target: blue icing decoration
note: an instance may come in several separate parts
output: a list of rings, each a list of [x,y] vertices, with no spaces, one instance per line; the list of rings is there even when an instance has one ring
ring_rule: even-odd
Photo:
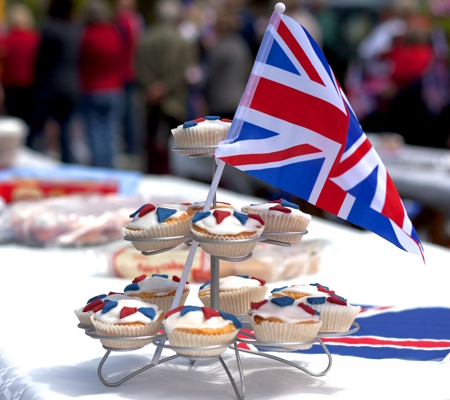
[[[209,211],[203,212],[199,212],[197,211],[194,216],[192,222],[193,223],[195,223],[211,215],[211,212]]]
[[[248,219],[249,218],[247,214],[241,213],[237,211],[234,211],[234,216],[240,221],[242,225],[246,225],[245,224]]]
[[[163,222],[177,212],[177,211],[178,210],[159,207],[156,210],[158,218],[158,222],[161,223]]]
[[[185,315],[186,313],[194,311],[202,311],[202,308],[197,306],[184,306],[184,308],[180,311],[180,315],[181,317]]]
[[[156,313],[154,308],[148,307],[141,307],[137,309],[139,310],[138,311],[147,317],[152,320],[155,318]]]
[[[281,307],[283,307],[288,306],[293,304],[295,300],[293,298],[286,296],[278,298],[273,298],[272,297],[271,302]]]
[[[210,281],[207,282],[202,285],[201,285],[199,290],[203,289],[204,288],[208,285],[210,285]]]
[[[89,299],[86,304],[88,304],[97,299],[102,299],[107,296],[105,295],[107,294],[103,294],[99,295]]]
[[[116,301],[108,301],[101,311],[102,314],[104,314],[108,312],[112,309],[116,307],[118,304],[118,302]]]
[[[288,288],[288,286],[283,286],[285,287],[277,288],[273,289],[271,292],[271,293],[278,292],[286,288]]]
[[[242,327],[242,323],[233,315],[229,314],[219,310],[218,312],[219,312],[224,319],[229,320],[239,329]]]
[[[313,311],[315,311],[315,315],[320,316],[320,312],[316,310]]]
[[[250,206],[257,206],[265,203],[259,203],[257,204],[250,204]]]
[[[137,210],[128,217],[130,218],[134,218],[142,209],[146,204],[145,204],[142,206]]]
[[[250,279],[250,276],[248,275],[236,275],[236,276],[247,279]]]
[[[169,276],[166,274],[158,274],[154,273],[156,274],[152,274],[152,277],[159,277],[163,278],[168,279]]]
[[[293,203],[287,201],[283,199],[283,201],[282,199],[280,203],[281,205],[282,206],[292,208],[299,210],[299,206]]]
[[[213,121],[214,120],[220,120],[220,116],[205,116],[205,118],[204,116],[205,120]]]
[[[324,304],[326,300],[326,297],[309,297],[306,299],[309,304],[314,305]]]
[[[310,286],[318,286],[320,285],[327,290],[329,290],[329,287],[322,285],[319,283],[313,283],[315,284],[310,284]]]
[[[185,129],[197,126],[197,123],[192,121],[188,121],[188,122],[183,123],[183,129]]]
[[[127,285],[124,290],[124,292],[132,290],[138,290],[140,289],[138,284],[137,283],[133,283],[128,285]]]

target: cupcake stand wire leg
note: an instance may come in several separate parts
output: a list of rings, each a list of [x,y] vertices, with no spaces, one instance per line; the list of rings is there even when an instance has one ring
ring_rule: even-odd
[[[220,355],[219,360],[228,376],[231,383],[236,394],[237,399],[239,400],[243,400],[245,397],[245,382],[243,370],[241,361],[237,345],[236,344],[235,342],[234,346],[235,354],[239,373],[240,379],[240,392],[237,385],[231,373],[221,356]]]

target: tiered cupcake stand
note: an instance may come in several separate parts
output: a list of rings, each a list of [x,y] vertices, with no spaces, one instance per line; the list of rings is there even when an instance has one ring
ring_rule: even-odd
[[[239,353],[244,352],[278,361],[300,370],[314,377],[324,376],[330,369],[332,365],[332,356],[323,342],[321,337],[337,337],[349,335],[359,330],[359,326],[355,321],[351,329],[345,332],[329,333],[319,333],[313,342],[278,343],[258,342],[251,332],[251,327],[246,314],[237,316],[242,323],[242,327],[236,339],[228,343],[220,345],[199,347],[188,347],[172,346],[166,342],[168,336],[164,333],[153,336],[130,337],[112,336],[103,336],[96,333],[93,327],[78,325],[90,338],[126,341],[143,341],[147,344],[153,344],[157,349],[151,363],[139,369],[119,380],[114,382],[109,381],[102,375],[102,369],[111,352],[127,352],[136,350],[145,346],[116,349],[103,345],[106,351],[98,367],[98,377],[103,384],[110,387],[116,387],[129,380],[139,374],[154,367],[178,358],[187,358],[192,366],[199,360],[207,360],[217,358],[223,367],[232,385],[238,399],[243,400],[245,396],[245,382],[242,364]],[[328,363],[325,369],[319,372],[312,371],[296,363],[268,353],[277,352],[293,352],[292,348],[313,344],[318,342],[328,357]],[[245,261],[251,257],[251,253],[243,257],[235,258],[211,256],[210,269],[210,278],[211,308],[219,310],[219,279],[220,259],[235,262]],[[216,170],[216,164],[213,152],[216,146],[201,146],[203,147],[173,148],[173,150],[181,152],[192,158],[199,158],[208,157],[212,159],[212,172],[214,177]],[[221,355],[207,356],[201,354],[205,352],[219,351],[224,348],[234,350],[240,381],[239,387]],[[232,241],[236,243],[255,241],[286,247],[290,247],[290,243],[280,242],[270,238],[274,236],[292,236],[296,235],[300,236],[307,235],[308,231],[299,232],[263,233],[260,238]],[[193,235],[159,238],[123,238],[128,241],[165,242],[170,242],[174,240],[183,241],[186,246],[191,246],[194,240],[200,244],[207,241],[203,239],[194,239]],[[142,251],[143,255],[149,256],[172,250],[176,247],[169,246],[161,250],[151,251]],[[162,349],[168,349],[173,351],[177,354],[160,359]],[[261,351],[238,347],[239,342],[251,346]],[[215,240],[215,244],[222,243],[230,245],[228,240],[219,241]],[[216,197],[215,193],[211,204],[216,208]],[[183,278],[179,285],[184,287]]]

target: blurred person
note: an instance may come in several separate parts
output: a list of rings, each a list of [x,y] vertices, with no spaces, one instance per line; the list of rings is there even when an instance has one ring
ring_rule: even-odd
[[[123,112],[123,68],[121,62],[123,58],[121,38],[117,29],[112,23],[112,12],[105,0],[90,0],[86,5],[84,12],[85,29],[82,35],[80,50],[80,71],[82,94],[81,108],[89,147],[92,152],[92,165],[100,167],[112,168],[118,145],[119,135],[119,127]]]
[[[72,0],[51,0],[48,9],[48,18],[43,24],[41,39],[36,62],[35,75],[36,100],[30,128],[30,132],[26,142],[28,146],[44,151],[43,144],[36,141],[43,141],[43,129],[48,120],[53,119],[58,123],[60,130],[59,134],[61,151],[61,158],[63,162],[72,162],[70,147],[69,127],[79,96],[79,85],[78,62],[80,38],[80,27],[71,21],[73,6]]]
[[[209,74],[205,90],[205,95],[211,115],[217,115],[225,118],[232,119],[246,86],[251,71],[252,58],[249,46],[238,33],[238,22],[237,15],[231,12],[221,11],[218,15],[216,25],[217,43],[208,51],[207,60],[209,68]]]
[[[34,28],[34,21],[30,10],[26,5],[17,3],[10,6],[8,10],[8,30],[4,42],[3,53],[1,56],[2,65],[3,69],[1,79],[3,85],[5,98],[5,104],[8,114],[22,119],[28,124],[30,124],[34,103],[34,89],[33,91],[36,58],[40,37],[38,33]]]
[[[150,28],[141,41],[138,50],[136,67],[139,81],[145,93],[147,108],[148,153],[148,173],[164,174],[169,172],[168,159],[168,140],[170,133],[170,129],[182,124],[187,115],[187,100],[188,86],[185,76],[189,66],[195,64],[195,54],[188,42],[184,40],[177,28],[182,15],[181,2],[174,0],[160,0],[154,5],[158,22]]]
[[[122,56],[123,60],[123,79],[125,87],[124,96],[124,113],[123,117],[125,146],[125,153],[133,155],[137,154],[138,150],[137,142],[139,134],[138,129],[140,118],[137,107],[134,105],[136,95],[137,87],[136,69],[135,65],[137,48],[140,40],[144,31],[144,24],[142,16],[136,11],[136,0],[116,0],[116,18],[115,22],[121,35],[123,47]]]

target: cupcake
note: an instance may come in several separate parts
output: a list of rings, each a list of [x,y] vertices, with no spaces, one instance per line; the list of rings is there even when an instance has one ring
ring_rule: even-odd
[[[171,280],[169,279],[168,275],[162,274],[154,274],[149,278],[145,273],[132,281],[132,283],[125,287],[124,292],[127,296],[136,297],[145,302],[157,305],[161,309],[166,313],[170,310],[177,289],[179,285],[180,279],[178,276],[173,276]],[[180,301],[178,305],[183,305],[185,302],[190,290],[189,282],[186,282]]]
[[[200,242],[200,246],[205,252],[215,256],[224,257],[240,257],[245,256],[252,252],[258,241],[244,242],[239,243],[239,240],[248,239],[256,239],[260,237],[264,229],[264,220],[258,215],[240,213],[236,210],[215,209],[210,211],[202,212],[197,211],[195,214],[191,224],[191,231],[196,239],[202,239],[211,240],[211,243]],[[217,240],[225,240],[231,243],[213,243]]]
[[[223,312],[204,307],[188,306],[182,306],[168,312],[164,321],[164,327],[171,345],[183,347],[196,347],[220,345],[225,345],[219,349],[197,350],[176,350],[177,353],[193,356],[218,356],[226,350],[228,344],[232,343],[242,325],[234,316]]]
[[[177,147],[188,147],[211,146],[215,146],[226,138],[232,121],[227,119],[222,119],[218,116],[206,116],[203,118],[199,118],[192,121],[188,121],[174,129],[171,130],[176,143]],[[213,153],[215,149],[206,149],[204,150],[180,151],[180,154],[196,154]]]
[[[203,202],[195,202],[190,205],[189,208],[195,212],[196,211],[203,211],[203,209],[205,204],[204,200]],[[223,202],[216,202],[216,209],[225,209],[229,208],[234,210],[234,208],[231,204]],[[211,203],[210,210],[211,210],[214,208],[212,204]]]
[[[236,315],[247,314],[250,308],[252,302],[259,302],[263,300],[268,289],[265,285],[265,281],[264,280],[246,275],[238,275],[221,278],[219,281],[219,299],[220,309],[228,313]],[[206,307],[210,307],[210,282],[207,282],[200,287],[199,294],[199,298]]]
[[[301,232],[306,230],[311,220],[311,216],[300,211],[297,205],[282,199],[271,201],[267,203],[256,204],[252,204],[249,206],[242,207],[241,212],[256,214],[261,216],[265,223],[265,232],[269,233],[286,232]],[[302,235],[289,236],[287,235],[281,235],[279,236],[270,236],[269,239],[294,244],[298,243],[301,239]]]
[[[272,290],[272,298],[288,296],[294,299],[296,303],[301,303],[306,304],[320,313],[320,318],[323,323],[320,332],[344,332],[349,330],[354,320],[361,310],[361,306],[355,306],[348,304],[346,299],[337,295],[327,287],[317,283],[308,285],[295,285]]]
[[[190,231],[190,222],[194,213],[187,205],[181,204],[162,204],[158,205],[146,204],[129,216],[133,219],[123,229],[125,235],[129,237],[138,239],[183,236],[189,235]],[[132,241],[133,246],[140,251],[154,251],[176,246],[184,242],[186,239],[182,238],[173,240],[148,242],[144,241]]]
[[[164,317],[164,312],[155,305],[146,303],[139,300],[127,300],[123,299],[115,301],[106,301],[99,305],[93,309],[94,314],[90,317],[92,322],[98,335],[111,336],[135,337],[146,336],[156,336]],[[147,344],[151,343],[151,340],[127,340],[107,339],[101,338],[100,341],[105,346],[113,348],[126,349],[139,348]]]
[[[302,303],[296,304],[293,298],[285,296],[286,297],[274,298],[251,304],[251,309],[248,314],[251,326],[255,334],[256,339],[261,342],[276,343],[284,343],[305,342],[314,341],[322,324],[319,318],[319,313],[307,305]],[[312,348],[312,343],[307,345],[283,346],[283,347],[294,350]]]
[[[115,301],[123,299],[130,299],[122,293],[110,292],[108,295],[102,294],[96,296],[89,299],[87,303],[84,307],[74,310],[75,315],[76,315],[80,322],[84,326],[93,326],[91,319],[91,317],[93,314],[93,309],[105,301],[111,301],[111,300]]]

